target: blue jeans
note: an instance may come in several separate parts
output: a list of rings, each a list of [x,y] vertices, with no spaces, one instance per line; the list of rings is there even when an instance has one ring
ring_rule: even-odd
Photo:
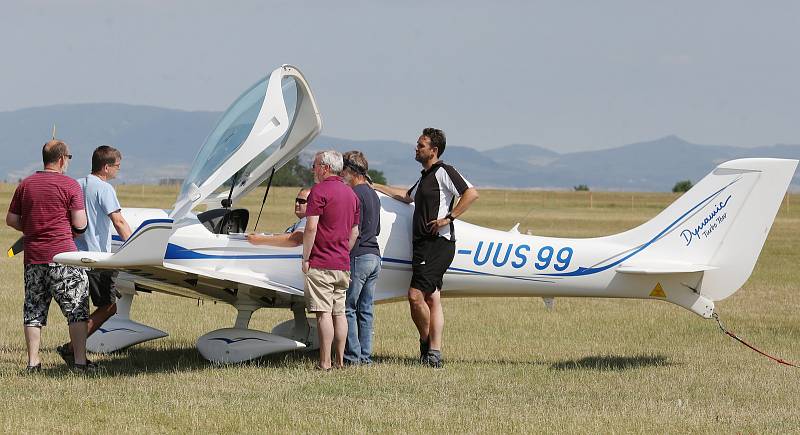
[[[345,306],[345,312],[348,323],[348,332],[344,359],[351,363],[368,364],[372,362],[370,358],[372,349],[373,309],[374,290],[381,268],[381,258],[374,254],[364,254],[351,259],[351,277],[350,285],[347,291]]]

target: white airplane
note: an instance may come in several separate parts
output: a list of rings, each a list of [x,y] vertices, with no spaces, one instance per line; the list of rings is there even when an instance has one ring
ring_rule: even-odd
[[[197,339],[199,352],[211,362],[239,362],[287,350],[318,347],[315,323],[305,316],[303,295],[304,279],[300,269],[301,248],[254,246],[235,234],[247,230],[248,211],[234,207],[246,194],[270,178],[272,173],[298,154],[320,133],[322,125],[319,111],[306,80],[297,68],[285,64],[247,90],[222,116],[197,155],[172,210],[125,208],[122,213],[136,230],[125,243],[116,242],[113,253],[85,252],[61,253],[54,258],[57,263],[122,270],[118,286],[124,294],[117,314],[89,339],[89,350],[106,353],[167,334],[129,319],[130,305],[137,292],[154,292],[229,303],[239,311],[232,327],[215,330]],[[799,161],[776,159],[740,159],[721,164],[655,218],[627,232],[598,238],[568,239],[519,234],[517,226],[506,232],[456,221],[458,237],[454,261],[444,277],[443,297],[519,296],[637,298],[671,302],[706,318],[712,317],[715,302],[734,294],[749,278]],[[383,268],[374,298],[378,303],[405,300],[411,273],[411,219],[414,206],[379,194],[382,208],[380,242]],[[295,317],[266,332],[247,329],[252,313],[261,308],[290,308]],[[210,210],[195,214],[192,210],[204,203]]]

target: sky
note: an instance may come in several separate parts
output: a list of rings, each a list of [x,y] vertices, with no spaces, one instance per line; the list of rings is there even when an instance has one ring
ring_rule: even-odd
[[[425,126],[445,129],[449,144],[485,149],[516,143],[539,145],[561,152],[609,148],[675,134],[693,143],[744,146],[800,143],[800,2],[792,1],[558,1],[316,2],[294,1],[26,1],[4,0],[0,5],[0,111],[64,103],[113,102],[191,110],[223,111],[246,88],[284,62],[295,65],[305,74],[318,101],[326,135],[360,140],[381,139],[413,142]]]

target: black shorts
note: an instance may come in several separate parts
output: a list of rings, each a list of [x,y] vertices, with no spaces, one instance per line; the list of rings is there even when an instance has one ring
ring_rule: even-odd
[[[432,293],[442,288],[443,276],[453,261],[455,253],[455,242],[442,237],[437,237],[430,239],[423,239],[413,242],[412,269],[412,277],[410,287],[420,290],[426,293]]]
[[[104,307],[115,303],[120,294],[117,292],[115,280],[118,273],[116,270],[102,269],[92,269],[87,272],[89,286],[89,293],[92,303],[96,307]]]

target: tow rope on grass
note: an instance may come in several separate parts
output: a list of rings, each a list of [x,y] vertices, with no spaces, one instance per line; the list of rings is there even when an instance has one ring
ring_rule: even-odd
[[[768,354],[760,350],[746,342],[732,332],[726,329],[722,323],[718,315],[715,311],[712,316],[717,322],[720,329],[723,333],[729,336],[747,347],[768,358],[781,364],[786,365],[792,367],[799,368],[798,365],[788,362],[780,358],[775,357]]]

